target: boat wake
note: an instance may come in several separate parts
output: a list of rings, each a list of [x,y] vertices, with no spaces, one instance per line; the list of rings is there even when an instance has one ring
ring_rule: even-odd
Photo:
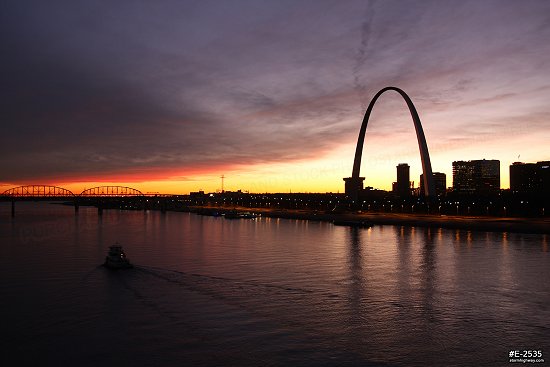
[[[134,265],[134,271],[121,273],[120,278],[124,285],[134,296],[137,300],[158,313],[173,320],[179,319],[178,313],[183,309],[197,308],[207,313],[204,304],[214,312],[219,312],[214,310],[229,308],[233,312],[244,312],[248,315],[246,319],[276,320],[278,325],[301,325],[303,321],[298,318],[300,308],[314,306],[320,311],[325,311],[330,314],[334,312],[332,306],[343,301],[340,296],[333,293],[284,285],[264,283],[256,281],[206,275],[162,268],[139,265]],[[165,284],[159,284],[157,280],[161,280]],[[170,306],[177,305],[177,309]]]
[[[310,294],[315,292],[314,290],[283,285],[271,284],[263,283],[252,280],[247,280],[232,278],[206,275],[204,274],[191,273],[170,269],[145,266],[136,266],[137,269],[167,281],[180,284],[183,281],[191,281],[196,284],[217,283],[226,287],[243,290],[248,287],[252,288],[256,291],[263,289],[268,290],[277,290],[298,293]]]

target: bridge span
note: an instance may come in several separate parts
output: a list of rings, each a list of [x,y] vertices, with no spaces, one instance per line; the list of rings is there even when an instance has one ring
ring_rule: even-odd
[[[24,185],[9,189],[0,194],[0,201],[11,201],[11,214],[15,217],[15,205],[16,201],[62,201],[73,204],[76,213],[81,205],[92,205],[98,207],[98,213],[102,214],[103,209],[114,207],[118,204],[120,206],[131,207],[132,209],[141,208],[147,209],[147,198],[161,196],[165,199],[173,195],[167,195],[143,194],[140,190],[125,186],[107,185],[109,186],[100,186],[86,189],[78,194],[73,193],[72,191],[61,187],[50,185]]]

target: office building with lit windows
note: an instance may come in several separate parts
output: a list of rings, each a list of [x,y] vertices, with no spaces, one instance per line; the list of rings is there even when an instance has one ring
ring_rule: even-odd
[[[447,186],[446,185],[446,175],[445,173],[437,172],[432,172],[434,183],[435,188],[435,192],[437,196],[445,195]],[[420,193],[424,193],[424,188],[423,175],[422,173],[420,176]]]
[[[510,188],[513,193],[545,195],[550,195],[550,161],[541,161],[543,162],[529,163],[516,162],[510,165]]]
[[[500,190],[500,160],[484,160],[458,161],[452,162],[453,172],[453,192],[468,194],[485,194],[498,193]]]

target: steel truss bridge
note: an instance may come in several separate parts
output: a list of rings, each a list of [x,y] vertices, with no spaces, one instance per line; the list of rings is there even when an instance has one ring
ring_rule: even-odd
[[[48,185],[28,185],[24,186],[20,186],[9,189],[0,194],[0,201],[11,201],[12,205],[11,211],[13,216],[15,216],[15,201],[65,201],[73,204],[77,213],[80,205],[89,205],[96,206],[100,215],[104,208],[122,207],[135,209],[139,208],[148,209],[148,198],[152,197],[159,198],[158,202],[161,206],[161,211],[165,204],[166,199],[174,197],[171,195],[144,194],[139,190],[130,187],[122,186],[100,186],[86,189],[81,192],[76,194],[69,190],[61,187]]]
[[[82,197],[133,197],[146,196],[140,191],[133,188],[122,186],[100,186],[86,189],[80,193],[76,194],[69,190],[58,186],[40,185],[29,185],[25,186],[14,187],[3,192],[0,196],[5,199],[22,199],[26,198],[33,199],[72,199]]]

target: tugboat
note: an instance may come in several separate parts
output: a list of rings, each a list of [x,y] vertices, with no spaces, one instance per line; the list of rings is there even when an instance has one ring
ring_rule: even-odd
[[[237,211],[233,210],[231,211],[229,211],[224,214],[224,218],[227,219],[241,219],[241,216]]]
[[[111,269],[123,269],[132,268],[133,266],[129,261],[126,256],[121,246],[117,244],[109,247],[109,251],[105,259],[104,266]]]
[[[255,213],[247,212],[228,211],[223,216],[227,219],[256,219],[259,215]]]

